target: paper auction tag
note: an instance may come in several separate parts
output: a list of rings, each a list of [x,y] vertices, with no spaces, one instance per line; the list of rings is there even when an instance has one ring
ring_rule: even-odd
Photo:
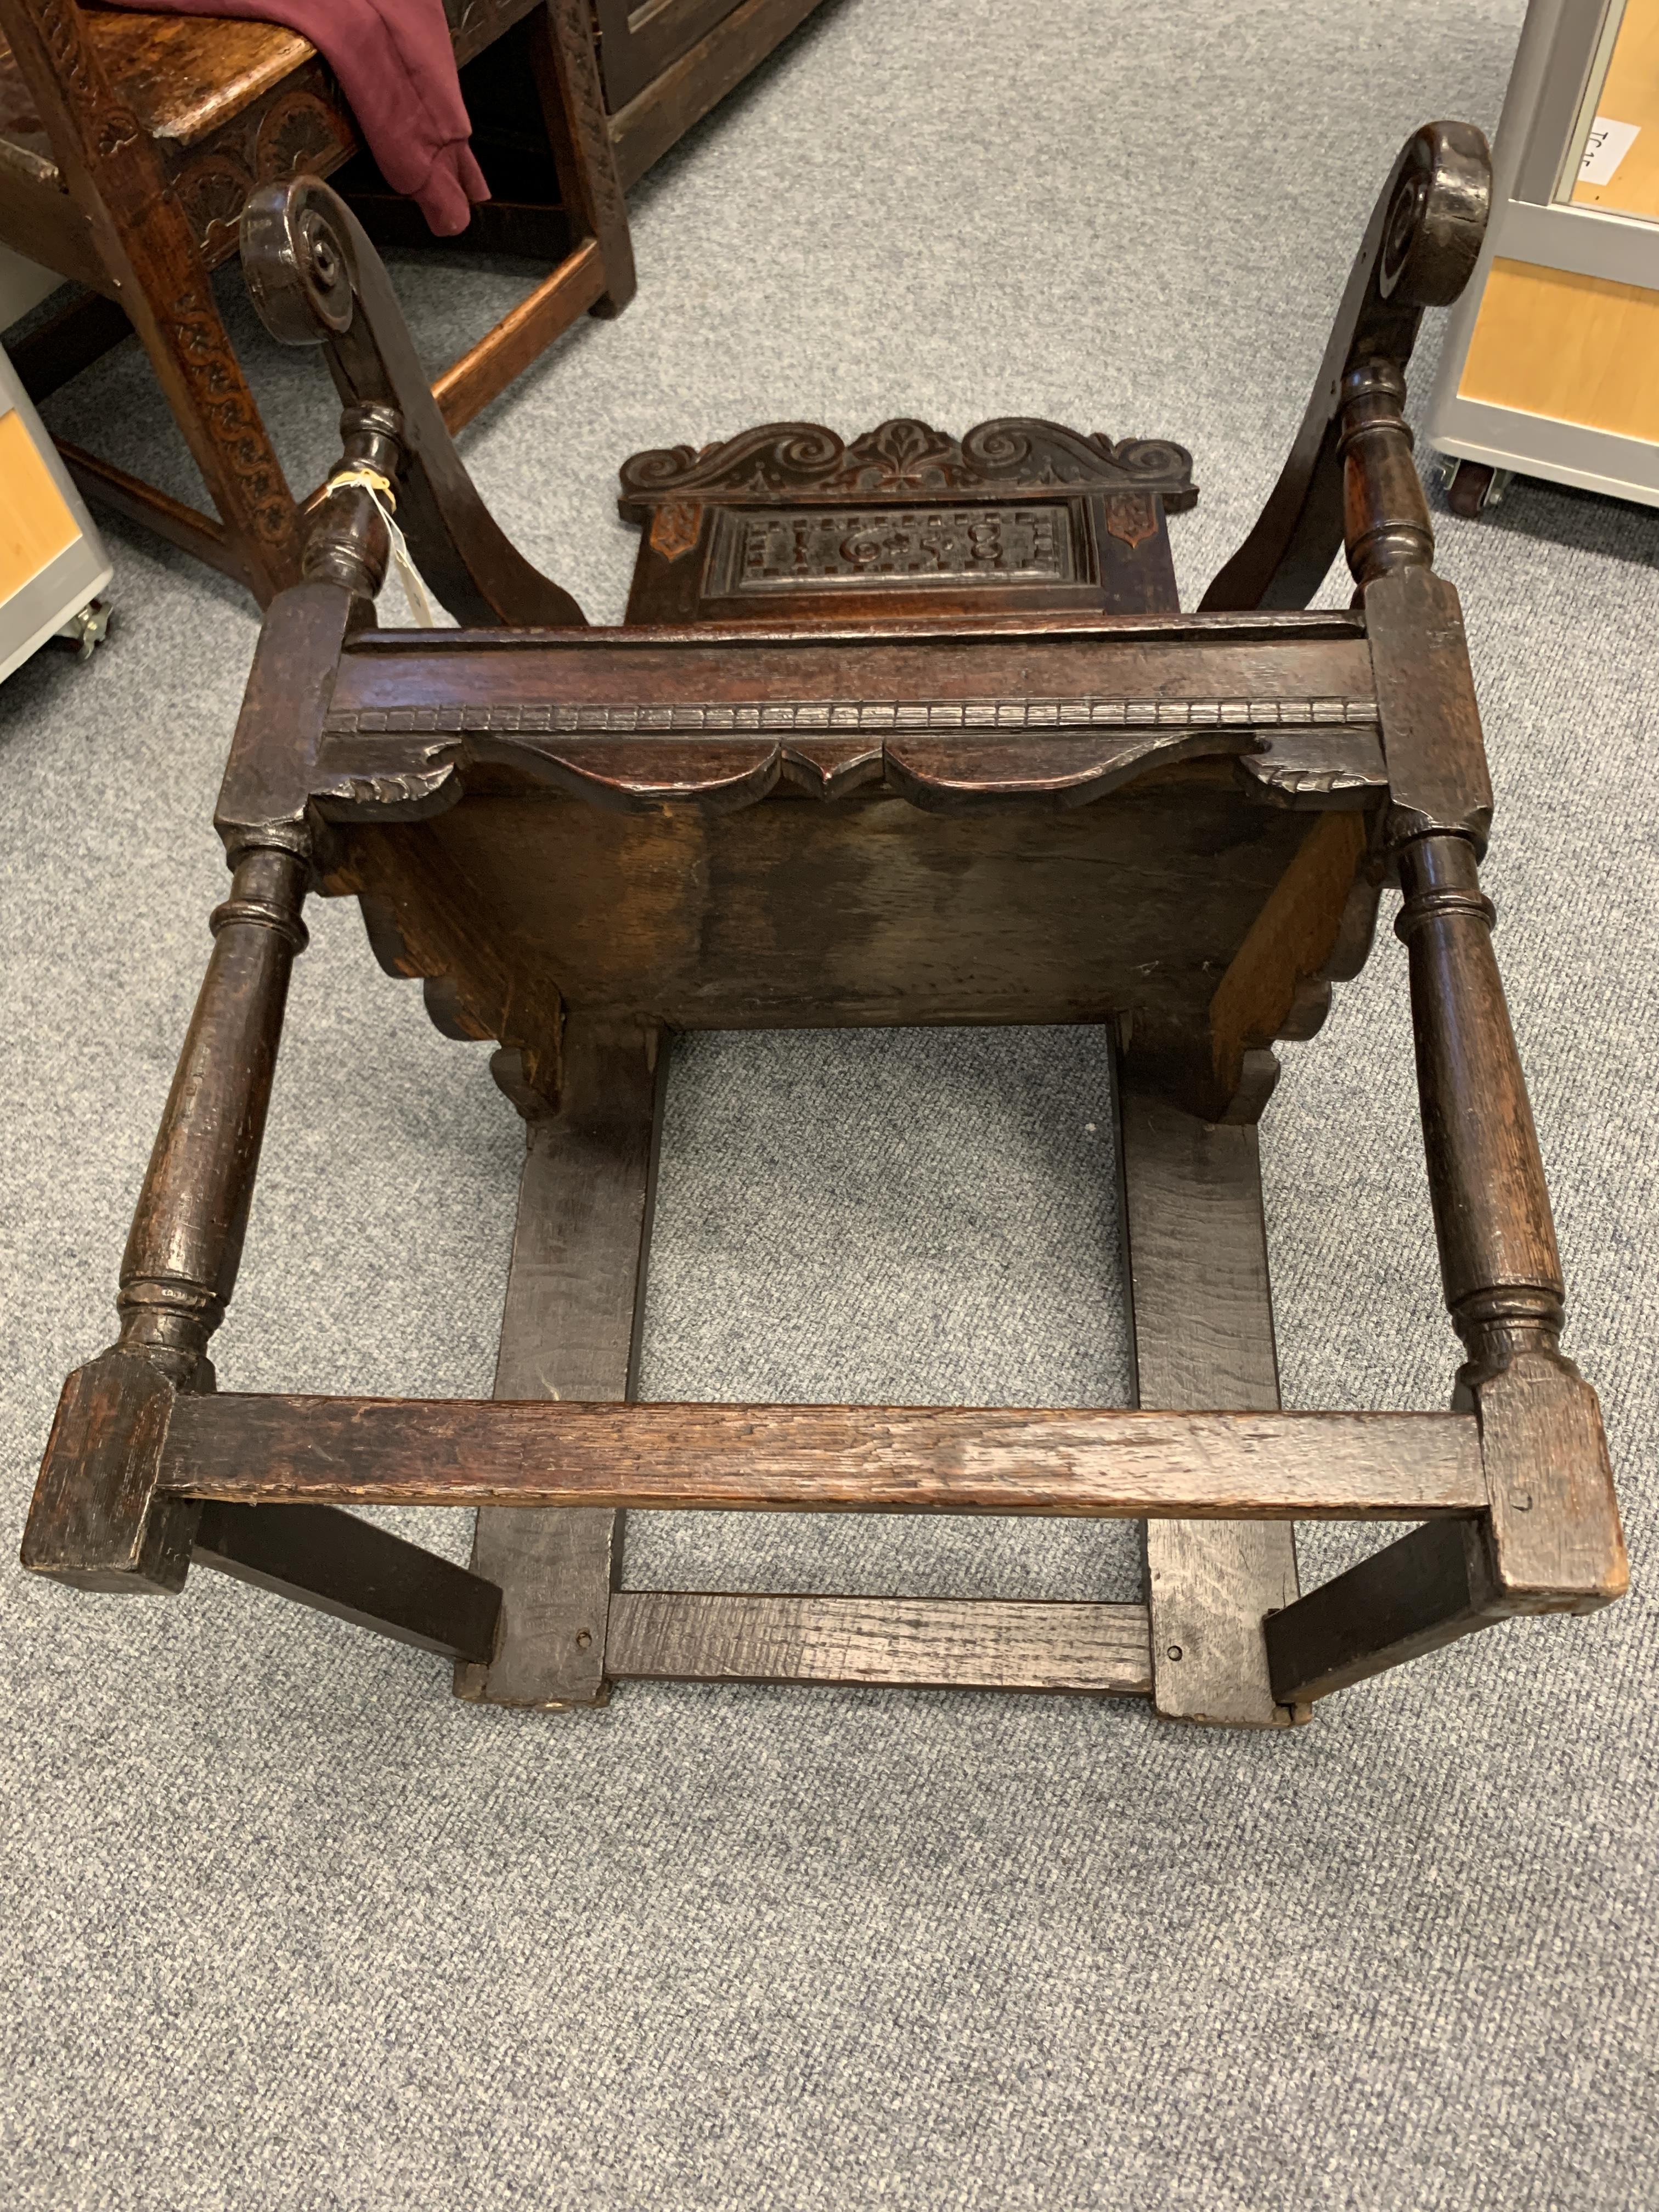
[[[1639,133],[1640,126],[1597,116],[1593,124],[1580,165],[1579,181],[1601,186],[1610,183]]]

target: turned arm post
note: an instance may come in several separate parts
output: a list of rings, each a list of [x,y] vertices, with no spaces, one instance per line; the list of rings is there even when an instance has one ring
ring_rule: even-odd
[[[343,642],[351,629],[371,622],[388,554],[387,526],[370,493],[357,484],[334,490],[319,510],[304,554],[306,582],[274,608],[261,630],[217,817],[233,872],[229,896],[210,916],[214,945],[167,1103],[123,1259],[118,1304],[122,1323],[115,1353],[138,1355],[177,1389],[213,1386],[205,1350],[234,1290],[268,1109],[293,958],[307,943],[301,913],[310,872],[313,835],[307,816],[309,766]],[[368,405],[344,410],[342,465],[395,477],[401,459],[400,417],[387,407]]]
[[[1492,940],[1493,908],[1480,890],[1474,843],[1463,835],[1413,831],[1398,847],[1402,904],[1395,927],[1408,948],[1421,1118],[1446,1303],[1468,1354],[1454,1401],[1479,1415],[1489,1500],[1481,1619],[1544,1611],[1592,1612],[1627,1588],[1628,1569],[1596,1394],[1559,1350],[1565,1297],[1541,1158]]]
[[[1444,1294],[1453,1323],[1468,1350],[1472,1376],[1492,1375],[1523,1351],[1557,1352],[1565,1313],[1565,1292],[1539,1146],[1491,937],[1496,911],[1481,890],[1474,847],[1462,835],[1414,836],[1399,848],[1397,860],[1403,899],[1395,930],[1407,946],[1420,1109]]]
[[[1403,896],[1395,931],[1407,947],[1420,1113],[1445,1301],[1466,1352],[1453,1402],[1479,1419],[1489,1508],[1477,1522],[1430,1522],[1265,1621],[1273,1694],[1285,1704],[1316,1699],[1515,1613],[1593,1611],[1624,1592],[1628,1571],[1596,1395],[1559,1349],[1565,1298],[1542,1161],[1492,942],[1493,908],[1479,881],[1492,799],[1456,592],[1431,570],[1433,535],[1403,416],[1404,380],[1393,362],[1372,359],[1344,375],[1342,439],[1346,547],[1364,609],[1391,791],[1385,845]]]
[[[36,1487],[21,1551],[24,1567],[83,1589],[176,1592],[187,1576],[200,1509],[158,1492],[157,1476],[177,1393],[214,1386],[207,1341],[222,1320],[234,1283],[267,1113],[292,957],[306,941],[301,915],[309,865],[304,853],[278,841],[236,853],[230,896],[212,915],[213,947],[155,1142],[121,1266],[118,1341],[66,1382]]]
[[[279,595],[263,623],[216,817],[233,868],[229,896],[211,915],[212,950],[163,1115],[121,1266],[118,1341],[66,1382],[35,1488],[21,1553],[24,1568],[84,1589],[172,1593],[182,1589],[192,1561],[449,1657],[488,1665],[497,1638],[501,1592],[484,1579],[333,1508],[228,1504],[208,1507],[165,1491],[160,1478],[179,1398],[215,1388],[207,1348],[234,1287],[268,1111],[293,958],[307,942],[301,914],[313,857],[310,793],[316,753],[343,645],[352,631],[371,622],[388,548],[386,523],[368,490],[352,485],[335,490],[321,507],[305,552],[305,581]],[[345,410],[343,462],[391,476],[398,470],[399,417],[391,408],[370,404]]]
[[[1431,571],[1435,539],[1404,414],[1405,379],[1393,361],[1364,360],[1344,375],[1341,434],[1346,547],[1370,635],[1391,786],[1387,842],[1403,898],[1395,932],[1407,947],[1420,1108],[1445,1299],[1471,1363],[1459,1388],[1466,1392],[1524,1352],[1558,1357],[1565,1299],[1541,1158],[1492,943],[1493,907],[1480,888],[1479,862],[1492,812],[1490,786],[1455,591]]]
[[[212,915],[213,948],[173,1083],[125,1249],[118,1300],[120,1351],[138,1352],[181,1389],[197,1385],[210,1335],[220,1325],[235,1280],[269,1104],[292,962],[307,940],[301,915],[309,862],[302,853],[272,844],[245,849],[235,856],[230,896]]]

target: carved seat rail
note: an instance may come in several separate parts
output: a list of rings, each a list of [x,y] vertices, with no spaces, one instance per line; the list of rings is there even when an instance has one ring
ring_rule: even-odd
[[[1456,592],[1439,577],[1403,414],[1404,368],[1421,310],[1455,295],[1478,247],[1486,161],[1478,133],[1439,124],[1410,142],[1378,204],[1300,434],[1264,517],[1195,616],[1152,588],[1134,611],[960,598],[922,614],[908,582],[824,612],[811,575],[771,621],[693,592],[683,624],[594,631],[502,539],[459,467],[350,219],[314,184],[269,198],[250,227],[251,274],[273,327],[324,343],[343,393],[345,462],[395,481],[418,558],[468,631],[380,634],[373,623],[387,531],[360,481],[327,500],[299,584],[266,617],[220,802],[234,878],[122,1265],[119,1341],[67,1382],[23,1540],[26,1566],[85,1589],[179,1591],[194,1560],[451,1656],[463,1698],[540,1707],[603,1705],[615,1680],[869,1681],[1147,1695],[1167,1717],[1284,1727],[1323,1695],[1516,1613],[1590,1612],[1620,1595],[1628,1575],[1595,1394],[1559,1349],[1565,1301],[1544,1177],[1479,879],[1492,804]],[[1125,1410],[647,1405],[635,1401],[668,1039],[679,1029],[925,1022],[1096,1022],[1110,1027],[1137,1407]],[[494,1042],[495,1076],[527,1121],[527,1144],[494,1398],[485,1403],[218,1395],[206,1349],[234,1286],[304,900],[311,888],[359,898],[375,951],[451,1035]],[[1258,1127],[1280,1036],[1307,1036],[1366,955],[1384,882],[1400,888],[1425,1150],[1447,1308],[1466,1354],[1444,1413],[1281,1411],[1261,1193]],[[1146,1524],[1146,1603],[1124,1606],[631,1590],[623,1586],[623,1515],[644,1509],[1136,1517]],[[886,467],[958,469],[990,434],[923,452],[902,422],[872,447],[796,425],[856,506]],[[1292,1525],[1298,1518],[1411,1521],[1415,1528],[1321,1589],[1299,1591]],[[440,1503],[477,1509],[471,1570],[434,1559],[343,1508]],[[743,455],[777,455],[776,425],[714,456],[658,456],[667,487],[757,500]],[[1340,544],[1359,588],[1346,612],[1302,611]],[[1089,471],[1120,466],[1124,448],[1024,424]],[[695,538],[721,576],[718,526],[701,517]]]

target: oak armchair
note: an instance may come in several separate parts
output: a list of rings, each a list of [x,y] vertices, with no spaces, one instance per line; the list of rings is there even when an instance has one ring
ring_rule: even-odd
[[[23,1540],[24,1565],[86,1590],[179,1592],[195,1561],[451,1656],[462,1697],[530,1706],[597,1705],[625,1678],[908,1683],[1140,1694],[1175,1718],[1282,1727],[1328,1693],[1518,1613],[1588,1613],[1620,1595],[1627,1573],[1596,1397],[1560,1348],[1565,1297],[1543,1174],[1479,880],[1492,805],[1456,593],[1442,580],[1401,406],[1420,313],[1455,297],[1477,254],[1489,188],[1485,141],[1447,123],[1411,139],[1378,200],[1292,453],[1259,522],[1194,614],[1175,608],[1162,538],[1164,505],[1190,499],[1185,453],[1019,422],[957,440],[902,422],[847,443],[816,425],[770,425],[712,453],[668,448],[624,470],[624,506],[647,534],[635,594],[679,593],[678,621],[599,630],[512,552],[459,468],[365,239],[325,187],[303,181],[257,198],[244,234],[249,281],[277,335],[322,345],[343,397],[346,471],[263,629],[219,805],[233,881],[122,1266],[118,1342],[68,1379]],[[678,1029],[1010,1021],[1109,1024],[1119,1063],[1119,1146],[1139,1404],[1132,1410],[640,1404],[633,1398],[666,1040]],[[311,890],[359,899],[374,950],[450,1035],[483,1040],[529,1136],[494,1400],[428,1403],[219,1392],[206,1351],[233,1288],[304,900]],[[1445,1413],[1287,1413],[1279,1408],[1255,1125],[1277,1072],[1274,1038],[1312,1033],[1337,982],[1364,962],[1382,884],[1400,885],[1428,1167],[1446,1302],[1464,1353]],[[629,1589],[620,1516],[659,1509],[1068,1515],[1144,1519],[1149,1572],[1144,1604],[998,1603]],[[387,554],[377,472],[460,631],[381,631],[373,611]],[[1298,1587],[1292,1523],[1312,1517],[1412,1521],[1413,1531],[1305,1595]],[[356,1502],[477,1507],[471,1569],[439,1560],[341,1510]],[[1340,547],[1358,586],[1347,611],[1304,611]]]

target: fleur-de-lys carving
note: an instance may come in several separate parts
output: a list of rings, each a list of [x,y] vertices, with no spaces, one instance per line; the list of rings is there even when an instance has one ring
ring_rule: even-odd
[[[845,465],[832,480],[837,489],[902,491],[951,488],[961,475],[961,451],[956,441],[915,418],[894,418],[847,447]]]

